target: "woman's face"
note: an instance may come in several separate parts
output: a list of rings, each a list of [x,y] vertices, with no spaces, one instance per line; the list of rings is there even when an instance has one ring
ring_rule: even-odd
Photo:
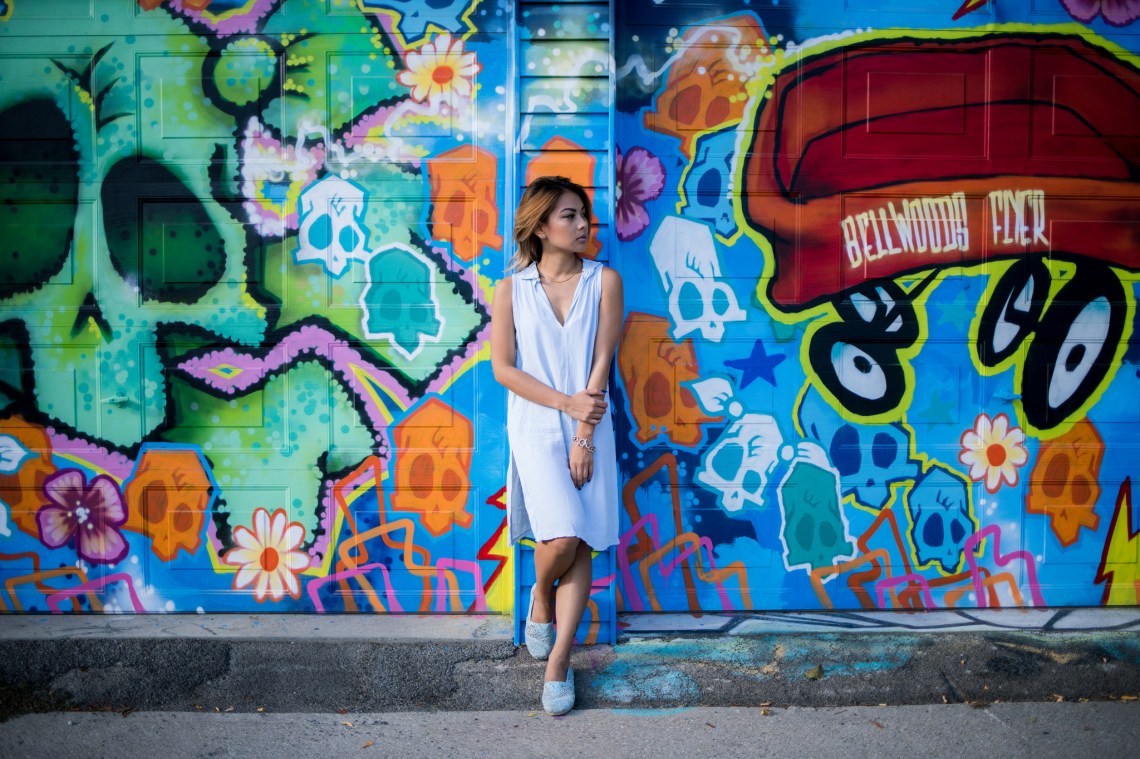
[[[578,254],[584,252],[589,241],[590,229],[589,219],[585,216],[583,202],[575,192],[567,190],[559,198],[546,221],[539,227],[537,234],[542,242],[543,252],[564,252]]]

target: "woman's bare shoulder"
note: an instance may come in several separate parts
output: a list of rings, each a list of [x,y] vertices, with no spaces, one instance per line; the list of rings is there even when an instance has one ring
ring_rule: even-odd
[[[612,284],[621,284],[621,278],[617,270],[607,265],[603,265],[601,271],[603,285]]]
[[[492,316],[497,312],[504,314],[508,313],[513,310],[511,306],[512,302],[512,295],[513,277],[509,272],[501,279],[496,284],[491,293],[491,298]]]

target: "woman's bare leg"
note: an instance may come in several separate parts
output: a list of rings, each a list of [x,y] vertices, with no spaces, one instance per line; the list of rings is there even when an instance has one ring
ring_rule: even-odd
[[[551,623],[554,609],[553,600],[553,584],[568,571],[575,560],[578,546],[581,542],[578,538],[566,537],[535,543],[535,562],[536,578],[532,621],[539,623]],[[529,599],[524,599],[523,604],[528,603]]]
[[[572,564],[559,579],[559,589],[556,599],[557,623],[555,644],[548,660],[545,681],[561,681],[565,680],[575,633],[582,618],[590,592],[592,577],[591,548],[582,541],[578,541]]]

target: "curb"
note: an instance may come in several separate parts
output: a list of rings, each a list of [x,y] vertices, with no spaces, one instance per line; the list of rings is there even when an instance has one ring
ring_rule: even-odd
[[[544,665],[512,645],[508,633],[483,629],[484,637],[362,636],[354,635],[181,636],[161,637],[124,634],[30,638],[5,634],[0,641],[0,717],[59,708],[182,711],[297,712],[538,709]],[[838,706],[1110,699],[1140,695],[1140,638],[1133,631],[938,633],[792,633],[726,636],[694,634],[629,639],[615,646],[577,647],[572,659],[580,708],[657,708],[704,706]],[[447,633],[446,622],[431,625]]]

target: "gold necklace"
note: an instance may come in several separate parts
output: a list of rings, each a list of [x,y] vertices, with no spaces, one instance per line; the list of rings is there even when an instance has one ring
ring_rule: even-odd
[[[546,277],[536,265],[536,269],[538,273],[540,280],[545,282],[547,284],[559,284],[564,283],[577,276],[581,273],[584,267],[584,263],[580,260],[580,266],[578,270],[561,280],[552,280]]]

